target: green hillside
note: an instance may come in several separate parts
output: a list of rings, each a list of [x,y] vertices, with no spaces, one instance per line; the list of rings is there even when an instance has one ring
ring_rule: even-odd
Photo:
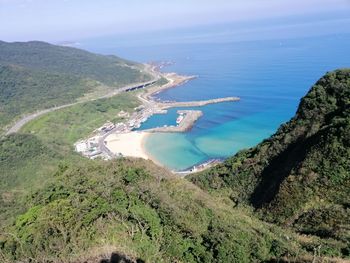
[[[99,55],[75,48],[54,45],[47,43],[38,41],[9,43],[0,41],[0,63],[17,65],[36,70],[72,75],[85,79],[91,79],[96,80],[106,85],[113,86],[124,85],[131,82],[144,81],[151,77],[146,74],[139,71],[143,69],[139,64],[116,57],[112,55],[111,56]]]
[[[112,89],[129,84],[141,82],[150,80],[152,77],[145,71],[143,66],[138,64],[127,61],[114,56],[104,56],[73,48],[57,46],[42,42],[24,42],[8,43],[0,41],[0,131],[14,119],[25,113],[30,113],[36,110],[48,108],[55,106],[73,102],[87,94],[104,88],[105,92]]]
[[[216,200],[187,181],[171,176],[168,172],[146,162],[122,160],[110,162],[84,160],[77,164],[63,165],[53,174],[54,180],[42,189],[31,194],[21,204],[28,209],[15,218],[15,222],[0,233],[0,245],[2,249],[3,261],[24,260],[34,258],[40,262],[82,262],[90,258],[102,257],[113,252],[125,255],[133,259],[140,259],[146,262],[244,262],[261,261],[284,255],[306,254],[296,241],[293,234],[268,225],[250,216],[248,211],[233,209],[227,200]]]
[[[239,153],[221,165],[199,174],[195,174],[186,179],[177,177],[148,161],[123,159],[108,161],[86,159],[73,151],[72,143],[89,133],[108,119],[118,121],[117,113],[122,109],[131,112],[138,102],[132,93],[86,102],[44,115],[26,125],[21,133],[0,138],[0,262],[48,262],[52,263],[71,262],[108,262],[111,257],[115,260],[123,258],[128,262],[337,262],[350,257],[349,223],[350,119],[350,70],[339,70],[328,74],[319,80],[301,102],[295,117],[289,122],[281,126],[275,135],[253,148]],[[22,113],[42,107],[69,102],[90,91],[101,81],[87,70],[79,74],[79,65],[104,58],[109,61],[121,61],[115,57],[94,55],[88,52],[36,42],[8,44],[1,42],[8,50],[2,54],[0,71],[1,95],[0,111],[4,120],[8,121]],[[76,69],[55,68],[54,57],[64,64]],[[73,57],[82,59],[76,66],[70,62]],[[15,49],[23,50],[32,50],[19,52],[21,59],[17,61]],[[3,109],[18,109],[14,114]],[[135,65],[125,62],[129,68]],[[68,56],[60,61],[59,56]],[[32,62],[28,57],[36,57]]]
[[[312,234],[327,239],[332,239],[342,243],[341,253],[345,256],[350,256],[350,104],[350,70],[346,69],[329,73],[318,81],[301,101],[295,116],[287,123],[281,126],[275,134],[254,148],[241,152],[218,167],[198,175],[190,176],[191,181],[203,188],[218,194],[228,195],[237,204],[243,203],[254,206],[261,217],[271,222],[290,227],[303,234]]]
[[[43,109],[68,103],[74,102],[76,98],[81,97],[83,94],[93,90],[93,89],[98,83],[81,79],[72,75],[66,75],[53,73],[49,73],[27,69],[20,66],[8,65],[0,66],[0,126],[5,125],[18,116],[22,114],[34,111],[38,109]]]
[[[96,128],[101,126],[108,120],[117,123],[125,120],[117,115],[122,110],[132,113],[135,107],[139,106],[140,103],[131,91],[130,93],[123,93],[110,98],[106,98],[75,105],[64,109],[46,114],[30,122],[21,129],[22,132],[36,135],[43,141],[52,148],[59,149],[63,152],[67,153],[72,151],[74,143],[81,139],[89,136]]]
[[[12,216],[17,215],[16,204],[14,201],[25,197],[34,189],[38,189],[54,178],[51,176],[57,168],[63,163],[76,163],[86,159],[74,152],[74,148],[73,144],[80,139],[89,135],[95,128],[100,126],[108,120],[117,122],[122,120],[116,115],[122,110],[131,112],[140,103],[132,95],[132,93],[121,93],[123,94],[109,98],[100,99],[79,104],[57,111],[46,114],[32,121],[22,128],[23,134],[14,134],[0,139],[0,198],[0,208],[5,206],[5,210],[0,211],[0,226]]]

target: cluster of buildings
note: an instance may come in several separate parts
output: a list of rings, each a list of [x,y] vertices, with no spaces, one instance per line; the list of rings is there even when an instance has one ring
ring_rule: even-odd
[[[85,156],[91,159],[101,158],[107,160],[115,156],[113,156],[106,146],[104,141],[107,136],[112,133],[126,133],[136,129],[140,128],[141,124],[147,120],[151,116],[155,113],[163,113],[163,111],[153,107],[146,107],[142,105],[134,109],[136,111],[131,115],[127,112],[123,111],[119,112],[118,117],[123,118],[128,120],[124,122],[115,123],[115,124],[109,121],[104,124],[93,132],[94,136],[87,139],[81,140],[74,144],[76,152],[80,153]]]
[[[93,132],[96,133],[96,132],[102,135],[114,129],[115,127],[115,123],[114,125],[113,123],[109,121],[107,122],[102,126]]]
[[[130,129],[129,131],[140,128],[143,122],[147,121],[149,117],[150,117],[154,114],[163,114],[168,112],[165,110],[160,109],[154,106],[152,107],[145,107],[144,105],[140,105],[142,106],[137,107],[131,117],[127,123],[128,128]]]
[[[102,159],[107,160],[111,159],[111,156],[107,152],[102,150],[101,144],[103,144],[104,137],[109,133],[112,132],[117,129],[119,130],[123,130],[125,125],[122,128],[122,123],[119,123],[115,124],[109,121],[94,131],[94,136],[84,140],[81,140],[74,144],[76,152],[81,153],[82,155],[91,159],[101,158]]]
[[[127,133],[133,130],[140,128],[143,122],[147,121],[148,118],[154,114],[162,114],[168,111],[159,108],[154,105],[147,107],[141,105],[134,109],[134,113],[130,116],[129,112],[121,111],[118,113],[118,117],[126,119],[126,122],[113,123],[109,121],[104,124],[93,132],[93,136],[87,139],[81,140],[74,144],[76,152],[80,153],[84,156],[93,159],[99,158],[107,160],[116,157],[109,150],[106,144],[105,139],[109,134],[114,133]],[[177,124],[179,124],[183,121],[186,114],[186,111],[181,111],[177,120]]]
[[[74,146],[76,151],[91,159],[94,159],[100,157],[104,157],[102,156],[102,152],[99,148],[99,144],[100,136],[95,136],[86,140],[82,140],[77,142]]]

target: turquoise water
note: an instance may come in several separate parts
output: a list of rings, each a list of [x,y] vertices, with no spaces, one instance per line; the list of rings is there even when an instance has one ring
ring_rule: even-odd
[[[350,35],[305,38],[241,42],[233,42],[227,41],[212,43],[198,43],[150,45],[145,46],[121,47],[106,46],[99,42],[87,42],[85,47],[104,53],[114,53],[138,61],[156,61],[169,60],[176,63],[163,70],[199,76],[198,78],[182,86],[164,91],[158,95],[159,99],[180,101],[205,99],[229,96],[240,96],[242,101],[210,105],[200,108],[204,112],[204,116],[197,122],[191,131],[179,134],[155,134],[150,136],[145,145],[148,152],[160,162],[171,169],[182,170],[211,158],[225,158],[242,149],[254,146],[265,138],[273,134],[280,124],[288,120],[295,112],[300,99],[319,78],[328,71],[338,68],[350,67]],[[175,124],[177,109],[171,109],[167,115],[156,115],[149,119],[141,128],[149,128],[159,126]]]

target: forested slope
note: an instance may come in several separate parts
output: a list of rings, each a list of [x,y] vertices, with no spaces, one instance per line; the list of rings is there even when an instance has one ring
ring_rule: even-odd
[[[121,160],[110,162],[84,160],[74,164],[63,164],[51,175],[54,179],[43,188],[30,194],[19,204],[26,209],[17,216],[14,221],[2,230],[0,236],[0,247],[3,257],[1,262],[12,261],[28,262],[31,257],[40,262],[82,262],[91,258],[99,258],[105,255],[109,256],[112,252],[148,262],[243,262],[262,261],[283,256],[302,255],[306,253],[296,240],[293,234],[268,225],[251,216],[244,210],[233,209],[222,200],[217,200],[185,180],[171,175],[166,171],[148,162]]]
[[[350,255],[349,237],[350,107],[350,70],[339,70],[322,77],[302,100],[294,118],[280,127],[274,135],[254,148],[241,152],[217,167],[188,177],[195,185],[185,179],[177,177],[148,161],[121,159],[111,161],[89,160],[73,152],[72,143],[108,118],[114,118],[122,108],[131,111],[138,103],[126,95],[79,104],[55,113],[48,114],[27,125],[23,130],[27,134],[14,134],[0,139],[0,262],[95,262],[112,257],[125,259],[129,262],[318,262],[339,262]],[[113,57],[106,57],[38,42],[9,44],[1,42],[2,47],[9,49],[1,55],[1,98],[0,111],[4,121],[29,110],[70,101],[91,90],[102,76],[93,67],[81,73],[80,65],[89,68],[90,63],[99,63],[100,59],[108,59],[109,66],[101,74],[106,74],[116,64],[134,68],[132,63]],[[74,58],[80,58],[80,64],[73,65]],[[59,68],[51,61],[58,58]],[[15,53],[16,48],[27,51]],[[148,78],[140,74],[138,80]],[[15,113],[5,109],[18,109]]]
[[[292,227],[300,233],[313,234],[326,239],[330,238],[340,242],[341,250],[344,256],[349,256],[350,230],[350,70],[346,69],[328,73],[318,81],[301,101],[295,116],[288,122],[280,127],[275,134],[254,148],[239,153],[218,167],[198,175],[191,176],[190,180],[201,187],[210,191],[229,195],[235,204],[244,203],[254,206],[261,217],[268,221]]]
[[[151,77],[139,71],[143,68],[138,64],[112,55],[108,56],[91,53],[87,51],[75,48],[59,46],[39,41],[9,43],[0,41],[0,63],[7,64],[13,64],[32,69],[49,72],[53,72],[77,76],[86,79],[86,78],[96,80],[107,85],[122,85],[127,84],[136,80],[141,81]]]
[[[74,48],[57,46],[42,42],[35,41],[31,42],[22,42],[8,43],[0,41],[0,130],[18,116],[38,110],[73,102],[77,99],[102,87],[106,89],[112,89],[133,83],[137,83],[151,80],[152,76],[145,71],[143,65],[127,61],[114,56],[105,56],[92,53]]]

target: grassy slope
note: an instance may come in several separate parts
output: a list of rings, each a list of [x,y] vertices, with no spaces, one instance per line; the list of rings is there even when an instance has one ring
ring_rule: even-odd
[[[53,261],[83,259],[114,251],[151,262],[158,261],[168,262],[176,260],[184,262],[213,262],[213,256],[219,261],[225,260],[248,261],[255,259],[261,260],[282,254],[298,254],[300,249],[294,240],[292,248],[288,248],[283,244],[286,237],[279,229],[272,228],[248,216],[240,210],[228,212],[231,208],[219,201],[213,200],[206,194],[186,181],[174,178],[165,171],[146,162],[121,161],[107,162],[92,161],[82,158],[72,153],[71,145],[76,140],[87,134],[107,119],[114,118],[121,108],[131,110],[137,103],[130,93],[115,97],[78,105],[53,113],[48,114],[28,124],[23,131],[33,134],[13,135],[2,140],[2,170],[10,173],[1,174],[3,199],[2,224],[4,228],[0,240],[1,253],[5,262],[33,257],[40,261],[49,260]]]
[[[150,262],[244,262],[261,261],[277,256],[303,254],[292,234],[270,226],[247,215],[246,211],[235,209],[225,204],[225,200],[216,200],[190,183],[182,179],[173,177],[165,171],[146,162],[121,160],[112,162],[90,161],[85,160],[79,164],[63,166],[54,174],[55,180],[43,189],[31,195],[27,201],[32,207],[18,217],[13,225],[2,232],[0,243],[5,261],[34,258],[41,262],[49,259],[53,262],[78,260],[82,262],[87,258],[113,251]]]
[[[0,128],[11,121],[16,117],[26,112],[30,112],[39,109],[48,108],[73,102],[84,94],[91,91],[97,86],[97,82],[84,80],[75,76],[29,70],[20,66],[9,65],[5,66],[0,66]]]
[[[34,258],[39,261],[49,260],[53,262],[80,260],[113,251],[151,262],[157,261],[164,262],[240,262],[263,261],[284,256],[291,259],[313,252],[318,248],[320,254],[333,256],[344,255],[346,248],[342,240],[324,240],[313,236],[303,237],[297,236],[289,231],[260,221],[247,209],[240,206],[233,208],[231,201],[247,200],[247,195],[241,191],[242,184],[249,193],[253,192],[252,182],[260,181],[252,176],[248,157],[256,151],[242,153],[197,180],[201,186],[216,185],[225,195],[216,197],[209,195],[185,180],[174,178],[165,171],[147,162],[122,160],[110,162],[92,161],[83,158],[72,152],[72,143],[85,135],[108,119],[113,119],[122,107],[132,108],[138,103],[129,97],[116,97],[79,105],[46,115],[28,124],[24,129],[27,134],[9,136],[0,141],[0,184],[1,201],[0,232],[0,260],[4,262]],[[229,175],[232,168],[240,170],[240,181],[234,180]],[[281,151],[277,143],[272,152]],[[243,170],[241,163],[248,162]],[[266,163],[266,159],[260,159],[261,163]],[[244,177],[249,175],[249,183]]]
[[[73,153],[71,144],[108,119],[113,119],[121,108],[131,110],[137,103],[128,93],[117,97],[90,102],[48,114],[28,124],[22,131],[28,134],[13,135],[5,138],[0,143],[2,155],[0,159],[1,173],[1,211],[0,224],[2,228],[0,240],[0,261],[27,260],[32,256],[39,261],[50,260],[57,263],[61,260],[71,261],[77,259],[91,258],[113,251],[152,262],[156,261],[171,262],[175,261],[186,262],[241,262],[260,261],[284,255],[288,256],[304,254],[293,234],[259,221],[246,209],[233,209],[227,200],[216,200],[188,182],[173,177],[163,170],[147,162],[122,160],[111,162],[90,161]]]
[[[0,41],[0,131],[14,119],[25,113],[29,113],[37,110],[73,102],[77,99],[95,91],[105,90],[132,83],[136,83],[152,79],[150,75],[142,71],[144,66],[112,56],[106,56],[94,54],[79,49],[57,46],[42,42],[8,43]]]
[[[47,260],[51,262],[95,260],[113,252],[152,262],[241,262],[262,261],[285,257],[292,259],[298,258],[311,252],[321,244],[323,249],[320,253],[324,255],[336,255],[330,245],[315,237],[300,238],[287,229],[281,229],[258,220],[247,208],[239,207],[233,208],[230,200],[225,197],[214,198],[185,180],[174,177],[167,172],[145,161],[134,161],[122,160],[110,162],[93,161],[82,158],[72,153],[70,146],[74,136],[67,140],[62,134],[66,129],[78,136],[77,128],[82,124],[81,135],[90,130],[89,126],[84,126],[85,117],[93,118],[101,113],[98,107],[86,107],[82,104],[38,120],[27,126],[37,131],[32,135],[13,135],[5,138],[2,144],[2,170],[14,172],[6,178],[0,173],[5,188],[9,189],[2,197],[0,248],[0,258],[2,262],[26,261],[33,257],[40,262]],[[77,125],[72,127],[62,122],[66,117]],[[113,100],[121,102],[119,97],[107,99],[103,105],[109,105]],[[107,107],[111,117],[116,115],[113,107]],[[65,147],[53,147],[52,143],[56,140]],[[57,122],[58,126],[52,129],[46,126]],[[13,185],[6,185],[11,180]]]
[[[13,200],[17,198],[24,198],[31,190],[39,188],[52,179],[49,175],[62,163],[72,163],[81,161],[84,158],[73,152],[73,144],[78,140],[85,137],[107,120],[118,121],[117,115],[121,109],[131,111],[140,103],[129,93],[106,99],[102,99],[92,102],[83,103],[58,111],[47,114],[27,124],[21,132],[24,134],[13,135],[3,138],[0,142],[0,193],[1,197],[0,202],[6,207],[7,212],[0,213],[0,222],[4,220],[10,214],[14,215],[18,212],[16,209],[12,210]]]
[[[205,189],[209,189],[217,194],[229,195],[235,203],[245,203],[252,204],[262,216],[267,220],[292,227],[301,233],[318,235],[323,238],[333,240],[337,245],[333,252],[343,256],[350,256],[350,208],[350,132],[350,70],[339,70],[328,74],[318,81],[306,96],[302,99],[295,117],[290,121],[279,128],[275,135],[253,148],[242,152],[231,158],[221,165],[209,171],[190,177],[191,181]]]
[[[144,73],[140,72],[141,65],[113,56],[107,56],[95,54],[82,50],[74,48],[53,45],[43,42],[36,41],[28,42],[20,42],[8,43],[0,41],[0,62],[6,64],[12,64],[22,66],[31,69],[36,70],[77,76],[84,79],[93,79],[110,86],[123,85],[133,82],[148,80],[150,76]]]
[[[22,132],[34,134],[38,136],[52,147],[60,147],[62,152],[68,152],[73,149],[73,145],[76,141],[85,137],[108,120],[115,122],[123,120],[116,115],[122,110],[130,112],[139,105],[139,101],[134,97],[132,93],[125,93],[111,98],[97,100],[77,105],[61,110],[47,114],[39,118],[34,120],[23,127]]]
[[[22,135],[12,135],[2,139],[0,139],[0,198],[0,226],[5,224],[11,220],[17,214],[25,208],[25,206],[19,205],[18,200],[27,195],[32,189],[36,189],[49,179],[46,173],[51,173],[57,169],[58,160],[63,159],[63,156],[58,153],[51,150],[37,138],[33,136],[24,134]]]

